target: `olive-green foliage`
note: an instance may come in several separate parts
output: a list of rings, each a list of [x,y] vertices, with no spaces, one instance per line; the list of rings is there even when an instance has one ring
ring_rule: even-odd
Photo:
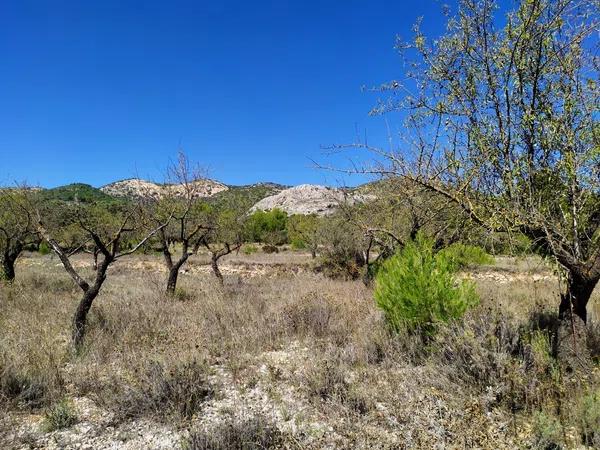
[[[123,223],[127,220],[127,231],[123,233],[119,242],[120,251],[130,249],[143,233],[145,219],[140,209],[123,202],[100,202],[83,203],[65,202],[58,199],[41,204],[40,212],[45,226],[59,243],[66,249],[74,249],[84,245],[92,245],[89,234],[84,228],[92,229],[104,242],[110,242]]]
[[[385,262],[376,276],[375,295],[376,303],[383,311],[389,323],[396,331],[406,326],[410,329],[421,329],[428,333],[435,331],[436,324],[461,317],[468,308],[476,304],[478,300],[472,284],[464,281],[458,281],[455,276],[456,265],[444,252],[434,253],[432,242],[420,234],[415,241],[408,243],[402,251]]]
[[[524,235],[517,233],[508,233],[497,232],[493,233],[480,233],[482,234],[471,241],[476,242],[478,246],[482,247],[485,251],[491,255],[499,255],[520,256],[533,253],[532,241]]]
[[[558,444],[562,438],[562,427],[560,421],[555,417],[544,412],[540,411],[535,414],[533,418],[533,436],[537,445],[536,448],[561,448]]]
[[[276,245],[280,245],[287,242],[287,237],[286,226],[288,217],[286,213],[278,209],[274,209],[269,211],[256,211],[247,219],[245,228],[247,240],[255,242],[261,242]]]
[[[86,184],[80,183],[75,183],[69,185],[61,186],[56,188],[43,190],[38,191],[37,196],[43,201],[59,201],[66,202],[91,203],[121,203],[127,201],[123,198],[118,199],[107,194],[98,189]]]
[[[596,449],[600,444],[600,389],[599,389],[583,397],[578,411],[579,427],[582,433],[583,440],[585,444]]]
[[[341,215],[335,215],[321,219],[319,234],[319,238],[323,244],[320,258],[321,264],[321,270],[328,276],[335,278],[358,279],[361,275],[362,268],[365,264],[364,251],[365,247],[364,236],[359,229],[347,220]]]
[[[39,246],[38,251],[41,255],[46,255],[50,253],[50,248],[46,241],[42,241]]]
[[[288,238],[293,248],[300,249],[308,248],[315,252],[320,242],[320,234],[321,220],[315,214],[307,215],[300,215],[296,214],[289,217],[287,223],[287,232]]]
[[[45,431],[49,432],[62,429],[67,428],[77,423],[78,419],[76,412],[71,402],[66,399],[64,399],[59,402],[52,405],[46,409],[44,416],[44,427]]]
[[[476,246],[460,243],[455,243],[441,250],[440,253],[446,258],[458,269],[470,266],[493,264],[494,260],[492,256],[487,253],[481,248]]]
[[[252,244],[248,244],[243,247],[242,252],[246,255],[250,255],[255,253],[258,252],[258,248],[257,246]]]
[[[234,209],[242,211],[247,211],[255,204],[262,199],[275,194],[286,188],[285,186],[269,183],[260,183],[255,185],[245,186],[229,186],[229,189],[221,191],[205,200],[217,209]]]

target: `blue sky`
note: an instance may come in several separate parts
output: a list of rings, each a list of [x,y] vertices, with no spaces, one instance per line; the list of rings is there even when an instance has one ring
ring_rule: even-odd
[[[309,158],[339,164],[341,157],[324,157],[321,145],[353,142],[356,128],[376,141],[385,138],[385,121],[367,116],[377,97],[360,89],[398,77],[401,65],[394,47],[396,34],[407,37],[417,16],[424,16],[423,29],[435,35],[444,30],[441,2],[435,0],[241,1],[52,1],[0,0],[0,184],[17,180],[48,187],[83,181],[96,186],[136,175],[160,180],[166,163],[182,148],[191,159],[208,168],[211,177],[233,185],[269,181],[287,184],[312,183],[338,183],[341,176],[313,169]]]

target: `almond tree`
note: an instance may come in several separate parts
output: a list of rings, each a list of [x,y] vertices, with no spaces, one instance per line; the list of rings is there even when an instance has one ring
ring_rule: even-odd
[[[66,210],[64,216],[69,225],[78,227],[86,240],[80,244],[84,247],[87,241],[91,241],[101,256],[91,280],[86,279],[81,270],[74,267],[71,260],[74,252],[64,247],[55,237],[60,234],[60,229],[46,226],[44,222],[43,213],[37,210],[38,222],[38,231],[49,244],[60,260],[65,270],[82,291],[83,295],[74,314],[72,321],[72,341],[76,349],[83,343],[85,333],[88,313],[102,286],[106,279],[108,269],[112,263],[123,257],[133,254],[154,235],[168,225],[170,217],[142,237],[138,235],[142,219],[139,208],[127,207],[110,207],[99,205],[94,205],[85,207],[77,206],[70,213]]]
[[[202,171],[198,168],[193,168],[184,153],[180,153],[177,162],[168,168],[168,178],[171,188],[163,198],[156,204],[152,206],[152,214],[156,223],[161,224],[171,215],[169,225],[160,229],[157,235],[160,242],[165,263],[168,273],[166,292],[171,295],[175,292],[179,273],[182,267],[188,260],[191,255],[197,253],[205,238],[211,229],[207,221],[206,211],[207,207],[202,198],[202,190],[205,179]],[[181,245],[180,254],[174,259],[173,243]]]
[[[1,269],[0,278],[10,282],[14,280],[15,276],[15,263],[25,248],[31,245],[39,243],[39,238],[35,228],[35,224],[32,218],[29,206],[31,202],[32,193],[25,188],[19,188],[17,189],[6,189],[0,190],[0,259]]]
[[[523,234],[529,237],[537,250],[555,259],[566,273],[566,284],[560,301],[559,314],[563,322],[559,332],[559,343],[574,332],[580,341],[584,339],[588,300],[600,278],[600,158],[598,30],[600,7],[598,0],[521,0],[516,9],[507,15],[501,28],[497,27],[497,3],[492,0],[461,0],[457,14],[449,18],[446,33],[437,40],[428,40],[417,24],[412,42],[399,42],[398,47],[406,63],[403,77],[381,87],[389,95],[373,112],[399,111],[406,120],[406,127],[401,137],[403,145],[397,150],[381,149],[361,141],[355,145],[377,154],[375,164],[360,171],[388,177],[403,177],[459,207],[472,221],[488,230]]]
[[[212,209],[208,211],[208,220],[210,232],[206,234],[202,240],[202,245],[206,248],[210,255],[211,259],[211,269],[221,285],[225,283],[219,267],[219,260],[223,257],[239,250],[243,243],[243,224],[241,219],[241,215],[234,210],[219,211]]]
[[[291,241],[297,240],[306,246],[310,250],[312,259],[316,259],[318,248],[321,239],[320,232],[320,222],[319,218],[316,214],[304,215],[298,215],[300,214],[290,216],[287,222],[288,233]]]

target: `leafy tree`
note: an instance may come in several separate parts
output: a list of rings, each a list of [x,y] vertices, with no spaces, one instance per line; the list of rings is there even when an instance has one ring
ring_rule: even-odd
[[[366,269],[364,280],[366,284],[370,283],[377,269],[383,261],[402,249],[407,241],[414,240],[419,232],[433,239],[435,249],[441,249],[461,239],[468,239],[473,232],[473,227],[468,227],[468,217],[458,208],[451,204],[437,193],[429,192],[419,185],[398,177],[390,177],[362,187],[359,193],[369,200],[352,204],[341,203],[340,209],[344,217],[362,233],[366,240],[365,261]]]
[[[88,313],[106,279],[108,267],[117,260],[133,253],[143,245],[156,233],[168,225],[169,219],[141,238],[140,234],[144,217],[138,207],[118,205],[88,204],[90,205],[71,205],[65,208],[59,221],[49,213],[47,208],[37,208],[38,230],[57,255],[66,271],[84,293],[72,318],[72,341],[76,349],[80,347],[84,339]],[[71,256],[88,245],[93,246],[102,258],[96,266],[93,281],[87,281],[80,271],[71,264]],[[69,228],[69,236],[77,238],[76,245],[71,242],[67,245],[63,244],[56,238]]]
[[[287,213],[276,208],[269,211],[256,211],[246,220],[245,225],[247,237],[249,241],[267,243],[273,245],[281,245],[287,241],[286,229],[287,217]]]
[[[300,248],[307,248],[310,250],[312,258],[316,258],[317,251],[321,240],[321,235],[320,231],[321,227],[321,222],[318,216],[314,214],[309,215],[294,215],[289,217],[286,226],[288,238],[292,244]]]
[[[197,252],[210,229],[207,223],[207,217],[206,213],[209,207],[205,204],[201,196],[204,177],[201,169],[192,167],[188,159],[184,153],[180,152],[177,161],[168,168],[168,178],[170,183],[178,186],[178,191],[171,190],[159,201],[151,205],[149,209],[153,218],[154,226],[168,222],[167,226],[160,228],[157,234],[161,247],[168,273],[166,292],[171,295],[175,293],[179,272],[190,256]],[[182,247],[179,256],[174,258],[173,244],[178,244]]]
[[[436,40],[427,39],[417,23],[412,42],[399,42],[398,47],[407,64],[404,76],[381,87],[388,95],[373,112],[399,111],[406,119],[402,139],[405,145],[397,150],[378,149],[360,142],[355,145],[374,151],[384,164],[373,168],[364,168],[363,172],[403,178],[441,196],[461,209],[475,223],[491,231],[521,233],[529,238],[537,250],[556,259],[567,275],[566,285],[560,301],[559,314],[563,321],[559,331],[559,342],[584,342],[588,301],[600,277],[600,142],[597,40],[600,9],[598,0],[521,0],[515,10],[506,15],[503,26],[495,15],[498,6],[494,0],[461,0],[457,14],[449,18],[446,33]],[[558,353],[567,355],[575,349],[563,348]],[[581,339],[563,339],[575,332]]]
[[[35,223],[32,219],[30,208],[32,197],[32,192],[26,189],[2,189],[0,192],[0,263],[1,267],[0,278],[10,282],[15,279],[15,263],[25,248],[40,241],[35,229]]]
[[[223,257],[239,250],[243,243],[244,224],[239,210],[216,210],[212,208],[208,210],[208,226],[210,231],[203,237],[202,244],[208,251],[211,257],[211,267],[215,276],[222,286],[224,283],[223,276],[219,268],[219,260]]]
[[[360,277],[367,260],[367,254],[369,250],[369,241],[361,231],[342,214],[336,214],[322,218],[319,233],[322,244],[321,256],[320,257],[322,269],[328,276],[355,279]]]

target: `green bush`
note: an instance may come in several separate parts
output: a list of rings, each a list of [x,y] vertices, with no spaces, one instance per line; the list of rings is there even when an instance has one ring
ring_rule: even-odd
[[[38,250],[39,254],[44,255],[46,255],[50,253],[50,248],[46,241],[42,241],[39,246]]]
[[[74,408],[70,401],[63,399],[63,400],[47,408],[44,415],[44,427],[45,431],[49,432],[62,429],[67,428],[77,423],[78,419]]]
[[[287,242],[287,235],[286,226],[288,217],[286,213],[278,209],[274,209],[269,211],[257,211],[250,215],[245,224],[245,229],[248,241],[266,243],[273,245],[281,245]]]
[[[533,418],[533,436],[536,448],[547,449],[557,448],[556,449],[562,448],[559,443],[562,441],[562,429],[560,421],[555,417],[540,411],[535,414]]]
[[[479,247],[460,243],[455,243],[439,252],[446,258],[458,269],[470,266],[485,265],[494,264],[494,258]]]
[[[245,245],[242,250],[242,252],[246,255],[250,255],[255,253],[258,252],[258,247],[252,244],[248,244],[250,245]]]
[[[580,429],[583,442],[588,446],[594,448],[598,448],[600,445],[600,388],[595,392],[593,392],[583,397],[581,404],[579,413]]]
[[[302,250],[307,248],[307,245],[305,241],[300,238],[295,238],[290,240],[291,247],[295,250]]]
[[[406,326],[413,330],[419,328],[428,333],[433,332],[437,323],[461,317],[466,310],[478,301],[473,285],[465,281],[458,281],[455,277],[456,265],[445,252],[434,253],[432,242],[419,235],[416,240],[407,244],[402,251],[385,262],[376,276],[375,297],[377,304],[383,311],[390,325],[397,331]]]

